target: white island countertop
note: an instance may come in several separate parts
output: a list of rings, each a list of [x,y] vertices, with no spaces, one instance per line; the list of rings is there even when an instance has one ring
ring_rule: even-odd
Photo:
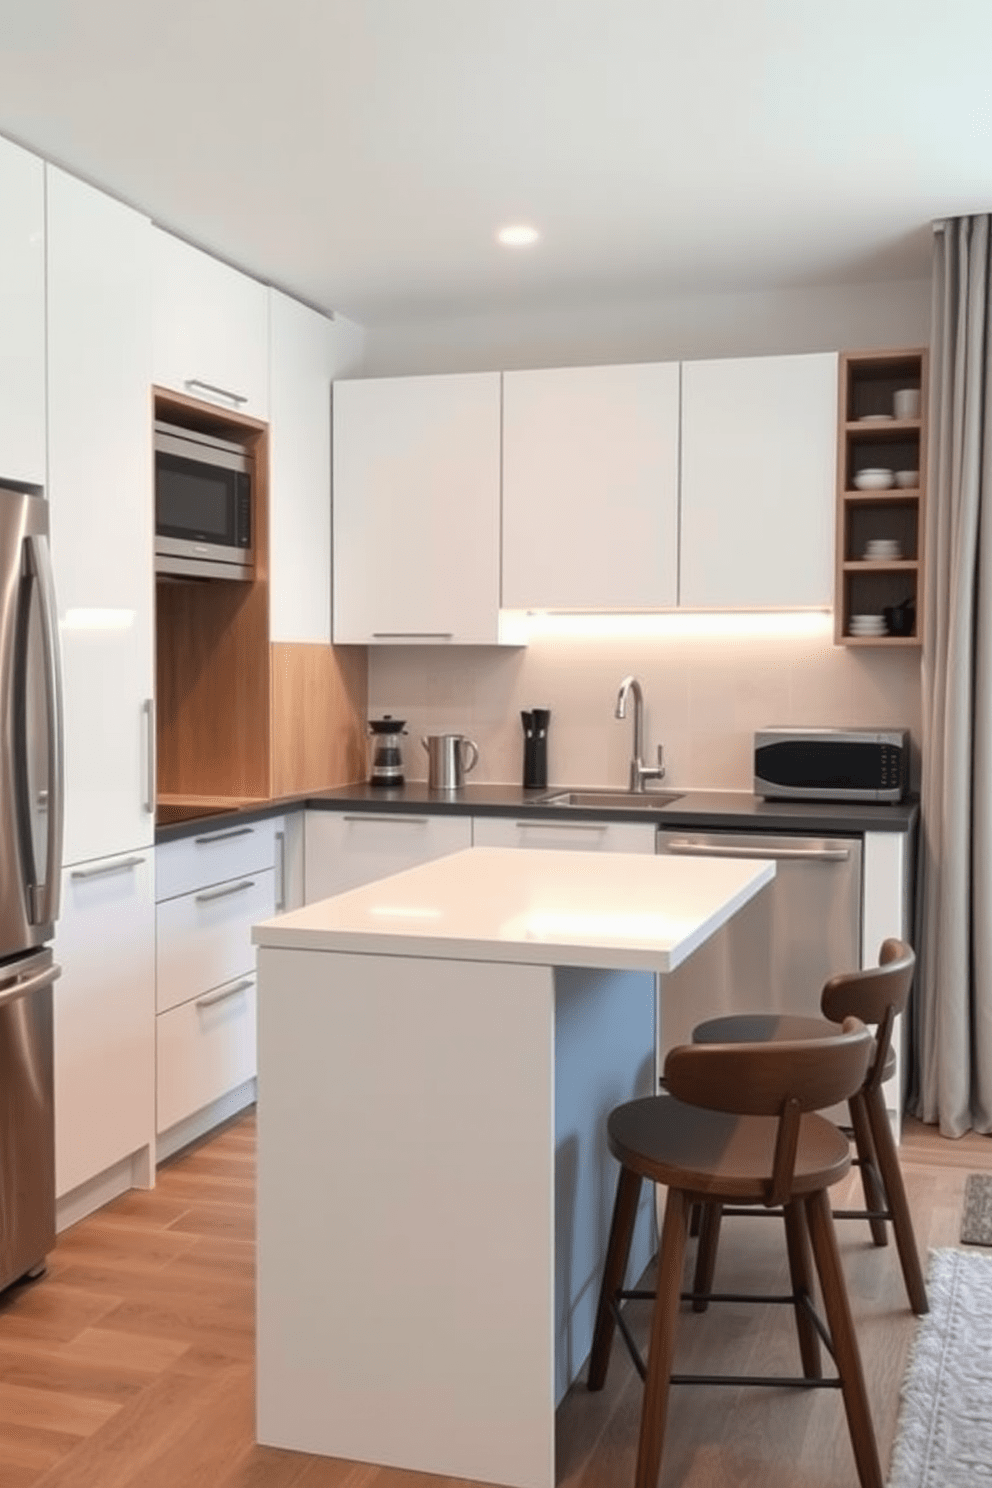
[[[253,942],[264,947],[541,965],[672,971],[774,877],[774,862],[683,858],[615,853],[593,854],[476,847],[445,857],[255,925]]]

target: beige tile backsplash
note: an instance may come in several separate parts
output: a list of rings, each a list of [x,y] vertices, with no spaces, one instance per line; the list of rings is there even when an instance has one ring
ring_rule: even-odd
[[[657,742],[665,745],[666,783],[682,788],[750,789],[753,730],[768,724],[907,726],[918,743],[921,711],[919,650],[911,647],[888,651],[835,647],[827,637],[539,637],[522,650],[479,648],[371,648],[368,683],[370,717],[388,712],[408,720],[404,759],[407,780],[426,780],[426,754],[418,742],[424,733],[462,732],[476,740],[481,760],[471,779],[482,782],[519,782],[522,774],[521,709],[546,706],[552,713],[549,741],[549,783],[567,785],[626,786],[633,722],[614,720],[616,694],[622,677],[633,671],[644,688],[646,755],[653,757]]]

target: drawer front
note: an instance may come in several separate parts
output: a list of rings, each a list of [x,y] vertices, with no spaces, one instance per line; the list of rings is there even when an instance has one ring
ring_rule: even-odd
[[[275,872],[270,868],[169,900],[157,906],[157,1011],[163,1012],[234,979],[254,971],[255,955],[250,935],[253,924],[274,914]]]
[[[652,854],[655,850],[655,825],[647,822],[555,821],[493,817],[475,817],[473,823],[473,845],[478,846]]]
[[[157,1130],[160,1134],[256,1075],[256,1000],[254,973],[193,999],[157,1017]]]
[[[210,828],[194,836],[159,845],[156,849],[156,898],[161,901],[259,870],[273,867],[276,861],[275,834],[282,826],[281,819],[269,818],[249,824]]]
[[[356,811],[345,812],[307,811],[305,831],[305,890],[307,904],[472,846],[471,818],[463,816],[396,814]]]

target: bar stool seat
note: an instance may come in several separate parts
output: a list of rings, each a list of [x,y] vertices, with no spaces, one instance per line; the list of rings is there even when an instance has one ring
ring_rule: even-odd
[[[850,1015],[876,1027],[876,1049],[864,1083],[849,1099],[850,1129],[861,1174],[865,1208],[834,1211],[834,1218],[867,1220],[876,1246],[888,1245],[887,1224],[891,1222],[910,1306],[919,1316],[929,1312],[928,1299],[898,1157],[881,1090],[882,1083],[896,1071],[896,1057],[891,1041],[895,1018],[906,1006],[915,967],[915,955],[907,943],[891,937],[881,947],[878,967],[837,975],[827,982],[820,997],[824,1018],[755,1012],[724,1016],[702,1022],[692,1032],[693,1043],[755,1042],[822,1038]],[[704,1209],[699,1227],[700,1238],[694,1285],[696,1311],[706,1310],[705,1294],[711,1290],[722,1212]]]
[[[607,1122],[608,1146],[621,1165],[587,1375],[590,1391],[604,1387],[614,1333],[618,1327],[645,1383],[634,1488],[657,1488],[671,1384],[692,1383],[840,1388],[842,1394],[861,1488],[882,1488],[882,1478],[858,1348],[827,1193],[851,1169],[850,1143],[833,1124],[815,1112],[847,1098],[863,1084],[875,1044],[870,1033],[856,1018],[819,1039],[691,1045],[671,1050],[664,1066],[669,1093],[629,1102],[613,1110]],[[792,1289],[788,1296],[751,1298],[762,1303],[779,1301],[793,1305],[803,1374],[796,1377],[688,1376],[672,1372],[690,1208],[697,1202],[718,1212],[725,1202],[782,1210]],[[623,1287],[643,1180],[666,1185],[667,1191],[654,1294]],[[654,1298],[648,1360],[644,1363],[620,1305],[633,1296]],[[833,1354],[837,1375],[823,1375],[820,1339]],[[814,1310],[814,1262],[827,1323]],[[712,1294],[707,1300],[732,1300]]]

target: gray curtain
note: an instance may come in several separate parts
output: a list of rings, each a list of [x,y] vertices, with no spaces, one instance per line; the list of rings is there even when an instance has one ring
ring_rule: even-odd
[[[909,1107],[926,1122],[938,1122],[943,1135],[958,1136],[970,1129],[992,1133],[992,376],[992,333],[990,329],[990,216],[949,219],[935,238],[934,289],[931,346],[931,452],[925,533],[922,820],[917,938],[919,961],[913,1016],[914,1078]]]

